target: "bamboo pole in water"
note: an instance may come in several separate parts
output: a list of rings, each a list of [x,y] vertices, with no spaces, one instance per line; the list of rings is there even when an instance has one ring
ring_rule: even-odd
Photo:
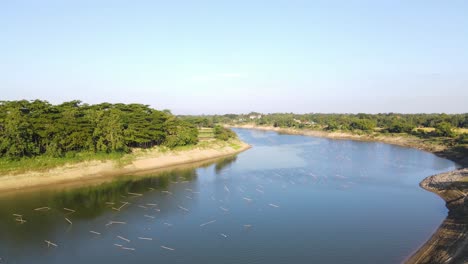
[[[67,208],[63,208],[63,209],[72,213],[77,212],[75,210]]]
[[[216,222],[216,220],[214,220],[204,223],[203,223],[199,226],[202,227],[209,224]]]
[[[48,247],[52,246],[57,247],[58,247],[58,245],[54,243],[50,242],[52,241],[44,240],[44,242],[46,242]]]
[[[118,238],[127,242],[128,244],[130,241],[130,240],[121,236],[117,236]]]
[[[173,251],[176,249],[164,246],[162,246],[160,247],[167,250]]]
[[[36,208],[33,210],[38,211],[47,211],[51,209],[48,207],[38,207],[40,208]]]

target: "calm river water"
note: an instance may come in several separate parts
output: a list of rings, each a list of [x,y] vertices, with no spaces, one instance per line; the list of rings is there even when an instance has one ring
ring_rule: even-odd
[[[378,143],[337,140],[291,135],[280,135],[274,132],[237,129],[239,137],[254,147],[236,156],[198,167],[151,174],[146,177],[123,176],[112,182],[84,188],[46,190],[0,197],[0,263],[113,263],[218,263],[399,263],[420,246],[438,226],[445,217],[447,211],[442,200],[435,195],[420,188],[418,184],[424,177],[456,168],[454,163],[423,151]],[[45,240],[57,245],[48,245]]]

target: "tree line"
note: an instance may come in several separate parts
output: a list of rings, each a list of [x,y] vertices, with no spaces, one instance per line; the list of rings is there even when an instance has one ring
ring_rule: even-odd
[[[164,145],[171,148],[186,145],[198,143],[198,130],[195,125],[176,117],[166,110],[160,111],[141,104],[117,104],[105,103],[90,105],[77,100],[54,105],[46,101],[36,100],[32,101],[22,100],[20,101],[0,101],[0,157],[16,159],[24,157],[32,157],[42,155],[49,155],[55,157],[63,157],[69,153],[84,152],[127,152],[134,148],[148,148],[159,145]]]
[[[182,118],[195,125],[200,126],[213,126],[220,123],[225,124],[233,124],[254,123],[258,125],[270,125],[276,127],[293,127],[300,128],[309,127],[315,129],[319,129],[332,131],[336,130],[347,131],[359,131],[366,132],[377,131],[383,133],[409,133],[421,136],[439,136],[452,137],[457,136],[453,128],[468,128],[468,114],[401,114],[397,113],[367,114],[362,113],[356,114],[330,114],[312,113],[308,114],[278,113],[264,114],[253,112],[247,114],[234,114],[218,115],[196,116],[183,116]],[[431,132],[422,128],[434,128]]]

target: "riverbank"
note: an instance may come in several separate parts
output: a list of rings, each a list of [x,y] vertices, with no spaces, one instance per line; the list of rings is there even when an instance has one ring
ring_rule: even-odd
[[[7,173],[0,176],[0,193],[8,192],[76,182],[84,182],[102,178],[106,178],[151,170],[166,168],[234,155],[250,148],[251,146],[239,140],[222,141],[218,140],[214,140],[202,145],[193,147],[193,148],[170,150],[159,148],[155,148],[144,151],[140,150],[121,158],[125,160],[107,160],[101,161],[97,160],[70,164],[40,171],[36,170],[21,172],[20,173],[12,172]]]
[[[449,211],[447,217],[430,239],[409,258],[405,263],[410,264],[443,263],[468,263],[468,157],[457,151],[453,151],[446,146],[428,143],[415,137],[390,136],[382,135],[363,135],[341,132],[333,132],[302,129],[283,128],[268,126],[259,126],[251,125],[244,125],[230,126],[228,127],[255,129],[270,131],[275,131],[280,133],[302,135],[335,139],[339,139],[380,142],[418,149],[434,153],[439,156],[453,161],[464,167],[464,168],[428,177],[420,183],[421,187],[438,195],[446,201],[446,205]]]
[[[446,201],[446,205],[449,210],[448,216],[432,236],[406,263],[412,264],[417,263],[468,263],[468,169],[466,168],[428,177],[421,182],[421,187],[438,195]]]

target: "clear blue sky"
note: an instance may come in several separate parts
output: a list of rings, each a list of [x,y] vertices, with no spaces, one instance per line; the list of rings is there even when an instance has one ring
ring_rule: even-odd
[[[336,1],[240,1],[66,1],[6,0],[0,2],[0,83],[2,100],[31,99],[39,98],[55,103],[76,99],[89,103],[110,102],[135,102],[148,104],[156,108],[167,108],[178,114],[220,113],[257,111],[262,112],[468,112],[468,1],[413,0],[365,1],[350,0]]]

